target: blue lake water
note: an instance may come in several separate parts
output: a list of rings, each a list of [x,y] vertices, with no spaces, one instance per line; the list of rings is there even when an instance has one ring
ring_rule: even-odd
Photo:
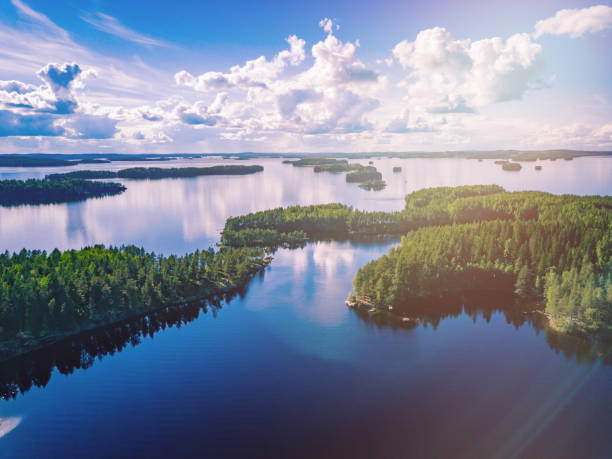
[[[15,397],[0,401],[0,457],[154,457],[159,456],[252,457],[609,457],[611,449],[609,430],[612,420],[612,366],[609,351],[575,339],[551,335],[526,316],[512,317],[499,310],[494,300],[484,308],[471,308],[412,328],[359,314],[343,306],[357,268],[387,252],[395,241],[375,243],[321,242],[297,250],[279,249],[270,268],[252,280],[245,292],[217,307],[173,313],[51,349],[0,368],[2,380],[12,380]],[[612,158],[583,158],[570,161],[544,161],[539,172],[528,162],[519,173],[505,172],[491,161],[449,159],[373,160],[389,186],[381,192],[369,192],[344,182],[344,175],[319,174],[282,164],[277,158],[238,162],[263,164],[265,172],[249,176],[124,182],[129,189],[122,195],[70,204],[0,208],[1,250],[75,248],[90,244],[134,244],[163,253],[182,253],[215,244],[226,217],[284,205],[342,202],[368,210],[401,210],[405,194],[426,186],[497,183],[509,190],[530,189],[581,194],[612,194]],[[0,178],[42,176],[51,169],[0,169]],[[163,168],[233,162],[208,159],[160,163]],[[93,165],[100,169],[119,169],[132,164]],[[392,174],[394,165],[402,165],[402,173]]]

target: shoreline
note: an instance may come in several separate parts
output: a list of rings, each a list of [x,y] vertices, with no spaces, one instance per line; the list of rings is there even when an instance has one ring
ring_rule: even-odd
[[[612,340],[612,330],[596,330],[586,327],[581,327],[579,321],[570,317],[561,317],[555,318],[543,309],[539,309],[527,308],[526,310],[514,311],[527,315],[542,317],[545,321],[545,326],[546,330],[559,334],[584,338],[591,340]],[[416,313],[412,316],[394,312],[394,307],[389,304],[380,304],[368,299],[353,297],[351,300],[352,294],[345,301],[345,305],[350,309],[362,312],[366,312],[373,317],[380,314],[385,314],[389,317],[401,323],[412,324],[411,325],[424,323],[423,314]],[[501,312],[512,310],[509,308],[498,307],[494,309]],[[569,327],[559,326],[560,321],[566,324],[574,323]],[[440,311],[432,310],[432,314],[442,313]]]
[[[158,311],[176,309],[192,304],[199,303],[200,306],[214,299],[221,299],[225,296],[237,292],[243,287],[247,286],[254,275],[266,269],[270,264],[273,258],[267,257],[261,264],[256,266],[250,273],[245,283],[238,285],[227,285],[218,287],[217,293],[202,297],[187,297],[165,305],[154,307],[142,307],[130,310],[129,313],[123,313],[119,310],[110,311],[102,317],[86,320],[80,327],[58,332],[41,333],[37,338],[26,332],[19,332],[14,338],[0,341],[0,365],[17,358],[41,350],[70,339],[128,321],[145,316]]]

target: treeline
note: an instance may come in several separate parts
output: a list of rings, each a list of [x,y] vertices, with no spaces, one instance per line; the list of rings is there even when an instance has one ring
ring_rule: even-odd
[[[110,161],[106,159],[87,158],[63,159],[51,156],[45,156],[41,155],[37,156],[21,155],[0,155],[0,167],[55,167],[70,166],[78,164],[109,163]]]
[[[508,171],[520,171],[523,167],[517,162],[502,161],[501,164],[503,170]],[[498,161],[495,162],[498,163]]]
[[[274,247],[286,244],[292,245],[304,243],[310,238],[317,238],[344,237],[348,236],[348,216],[353,212],[350,207],[340,204],[322,204],[324,205],[300,206],[295,206],[262,211],[227,219],[221,235],[221,244],[229,246],[255,246]]]
[[[495,185],[480,186],[442,187],[421,190],[407,195],[405,210],[397,212],[363,212],[338,204],[281,208],[228,219],[222,234],[222,244],[233,246],[243,245],[272,247],[302,243],[306,240],[350,237],[360,235],[404,234],[400,247],[360,269],[354,281],[356,299],[365,304],[391,306],[397,311],[414,311],[415,307],[434,307],[441,297],[462,295],[469,290],[503,292],[546,303],[546,311],[557,329],[605,330],[612,325],[612,197],[558,195],[532,191],[510,193]]]
[[[76,201],[96,197],[119,194],[127,189],[119,183],[90,181],[76,178],[66,178],[57,180],[43,179],[13,180],[0,180],[0,205],[6,206],[26,204],[33,204],[54,203]]]
[[[286,164],[291,164],[296,167],[313,167],[314,172],[318,173],[323,172],[338,173],[343,172],[347,172],[345,178],[347,183],[357,183],[362,188],[368,190],[380,190],[386,188],[386,182],[382,180],[382,175],[374,166],[364,166],[357,163],[349,164],[346,159],[340,159],[321,157],[308,157],[293,161],[289,160],[282,161]]]
[[[350,183],[358,183],[370,181],[375,180],[382,180],[382,175],[375,167],[371,166],[363,166],[358,169],[347,173],[346,177],[346,181]]]
[[[120,248],[96,246],[77,250],[45,252],[24,250],[11,255],[7,253],[0,255],[0,335],[5,339],[15,338],[20,333],[35,337],[66,331],[77,331],[90,325],[114,322],[133,314],[150,310],[179,301],[199,297],[209,297],[226,293],[245,284],[250,275],[262,269],[269,261],[261,249],[247,248],[197,251],[183,256],[160,256],[132,246]]]
[[[401,312],[473,289],[512,292],[520,297],[543,301],[555,327],[562,330],[610,331],[612,324],[612,197],[553,196],[545,193],[532,192],[500,193],[448,200],[444,197],[430,201],[413,196],[407,197],[408,215],[411,202],[416,208],[429,209],[420,219],[440,226],[422,228],[405,235],[399,247],[360,269],[354,280],[354,289],[358,300],[368,303],[389,306]],[[439,194],[441,190],[435,190],[423,194]]]
[[[304,234],[308,239],[345,238],[356,235],[391,235],[403,234],[420,227],[425,226],[450,224],[453,220],[466,221],[473,219],[495,219],[502,215],[501,210],[484,214],[482,207],[472,202],[462,200],[462,206],[454,202],[459,198],[468,198],[503,192],[503,188],[491,184],[491,186],[466,186],[453,188],[445,187],[421,190],[408,195],[406,199],[406,209],[398,212],[369,212],[357,210],[341,204],[328,204],[280,208],[229,218],[226,222],[221,239],[222,245],[239,246],[245,245],[271,247],[282,245],[293,240],[301,242]],[[505,209],[505,218],[512,218],[510,212],[523,212],[523,207]]]
[[[75,171],[59,174],[50,174],[45,177],[49,179],[76,178],[89,179],[112,178],[141,179],[184,178],[211,175],[242,175],[251,174],[263,171],[263,167],[258,165],[219,165],[210,167],[160,168],[151,168],[139,167],[123,169],[116,172],[112,171],[101,171],[89,170]]]

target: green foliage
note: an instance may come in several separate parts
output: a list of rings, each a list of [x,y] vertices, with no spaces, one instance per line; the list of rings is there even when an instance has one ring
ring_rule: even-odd
[[[226,222],[221,239],[222,245],[235,246],[264,246],[273,247],[284,244],[294,245],[305,242],[308,238],[317,237],[323,238],[348,236],[347,220],[352,211],[350,207],[339,204],[322,204],[324,205],[298,206],[268,210],[230,218]]]
[[[149,168],[139,167],[120,170],[117,174],[119,178],[142,179],[179,178],[194,177],[208,175],[243,175],[255,173],[263,171],[263,167],[258,165],[221,165],[212,167],[198,168],[194,167],[184,168]]]
[[[506,171],[519,171],[523,168],[522,167],[519,163],[513,162],[504,162],[500,165],[502,165],[502,169]]]
[[[302,158],[294,161],[286,160],[282,162],[286,164],[291,164],[295,167],[323,166],[328,165],[338,165],[344,164],[348,165],[348,162],[345,160],[338,160],[333,158],[317,157],[310,157],[306,158]]]
[[[245,284],[249,275],[265,266],[262,250],[248,248],[199,251],[181,257],[173,256],[163,257],[132,246],[119,248],[96,246],[77,250],[45,252],[22,250],[19,254],[0,254],[0,322],[3,336],[14,336],[21,330],[36,336],[44,331],[72,330],[89,321],[99,322],[117,320],[143,310],[148,310],[187,298],[216,295]]]
[[[255,173],[263,171],[263,167],[258,165],[221,165],[201,168],[192,167],[178,168],[151,168],[139,167],[123,169],[117,172],[111,171],[81,170],[58,174],[53,174],[47,175],[47,179],[77,178],[86,179],[113,178],[146,179],[179,178],[185,178],[209,175],[243,175]]]
[[[5,206],[25,204],[34,204],[75,201],[89,198],[122,193],[126,188],[121,184],[109,182],[97,182],[74,178],[66,178],[62,179],[0,180],[0,204]]]
[[[353,281],[356,296],[378,303],[392,305],[399,310],[412,308],[428,299],[461,294],[471,289],[489,289],[512,292],[521,297],[541,298],[546,301],[546,311],[553,316],[557,327],[587,330],[602,330],[612,324],[612,291],[611,284],[612,250],[612,197],[554,196],[546,193],[532,192],[511,193],[500,191],[499,187],[459,187],[422,190],[407,196],[407,210],[391,214],[354,212],[350,217],[349,229],[358,231],[360,227],[396,232],[401,228],[414,230],[404,236],[400,246],[381,258],[361,268]]]
[[[91,170],[78,170],[80,171],[75,171],[64,173],[49,174],[44,178],[54,180],[70,178],[91,179],[117,178],[117,173],[113,171]]]
[[[382,173],[378,172],[376,168],[372,166],[363,166],[358,169],[351,172],[347,173],[346,178],[346,182],[353,183],[358,183],[372,181],[382,180]]]
[[[0,155],[0,167],[52,167],[69,166],[75,164],[75,162],[65,160],[51,157],[36,157],[25,155]]]

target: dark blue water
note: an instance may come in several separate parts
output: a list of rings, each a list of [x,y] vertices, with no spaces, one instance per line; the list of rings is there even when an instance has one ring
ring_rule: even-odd
[[[146,323],[135,323],[22,359],[10,366],[0,366],[2,380],[13,382],[14,397],[0,403],[0,457],[127,457],[188,456],[211,457],[610,457],[610,427],[612,420],[612,366],[607,348],[545,332],[534,318],[500,312],[504,298],[458,312],[411,328],[381,316],[360,315],[343,304],[357,268],[386,252],[394,241],[374,244],[331,242],[312,244],[302,249],[278,251],[270,269],[254,278],[246,291],[222,305],[158,315]],[[106,235],[115,243],[134,241],[140,233],[144,247],[159,251],[186,250],[215,235],[202,229],[223,227],[213,216],[232,213],[242,205],[243,210],[273,203],[347,201],[365,208],[400,208],[406,177],[379,195],[348,186],[335,177],[273,165],[269,169],[297,175],[280,179],[283,186],[261,180],[270,176],[239,177],[232,186],[217,191],[218,203],[202,192],[213,186],[199,179],[136,183],[150,193],[150,208],[145,193],[139,194],[132,213],[146,221],[120,221],[131,211],[128,205],[112,213],[112,198],[76,204],[82,229],[66,231],[64,206],[21,207],[9,210],[18,221],[0,224],[13,246],[26,245],[31,235],[36,244],[78,246]],[[40,235],[32,229],[20,235],[9,228],[25,228],[30,217],[58,231]],[[185,209],[174,209],[165,201],[152,213],[156,199],[176,192]],[[590,193],[589,187],[610,187],[610,182],[575,182],[573,192]],[[571,189],[578,162],[555,162],[570,168],[562,185]],[[458,182],[477,180],[458,171]],[[192,215],[194,202],[204,202],[199,213]],[[256,190],[269,201],[261,203],[252,194]]]

